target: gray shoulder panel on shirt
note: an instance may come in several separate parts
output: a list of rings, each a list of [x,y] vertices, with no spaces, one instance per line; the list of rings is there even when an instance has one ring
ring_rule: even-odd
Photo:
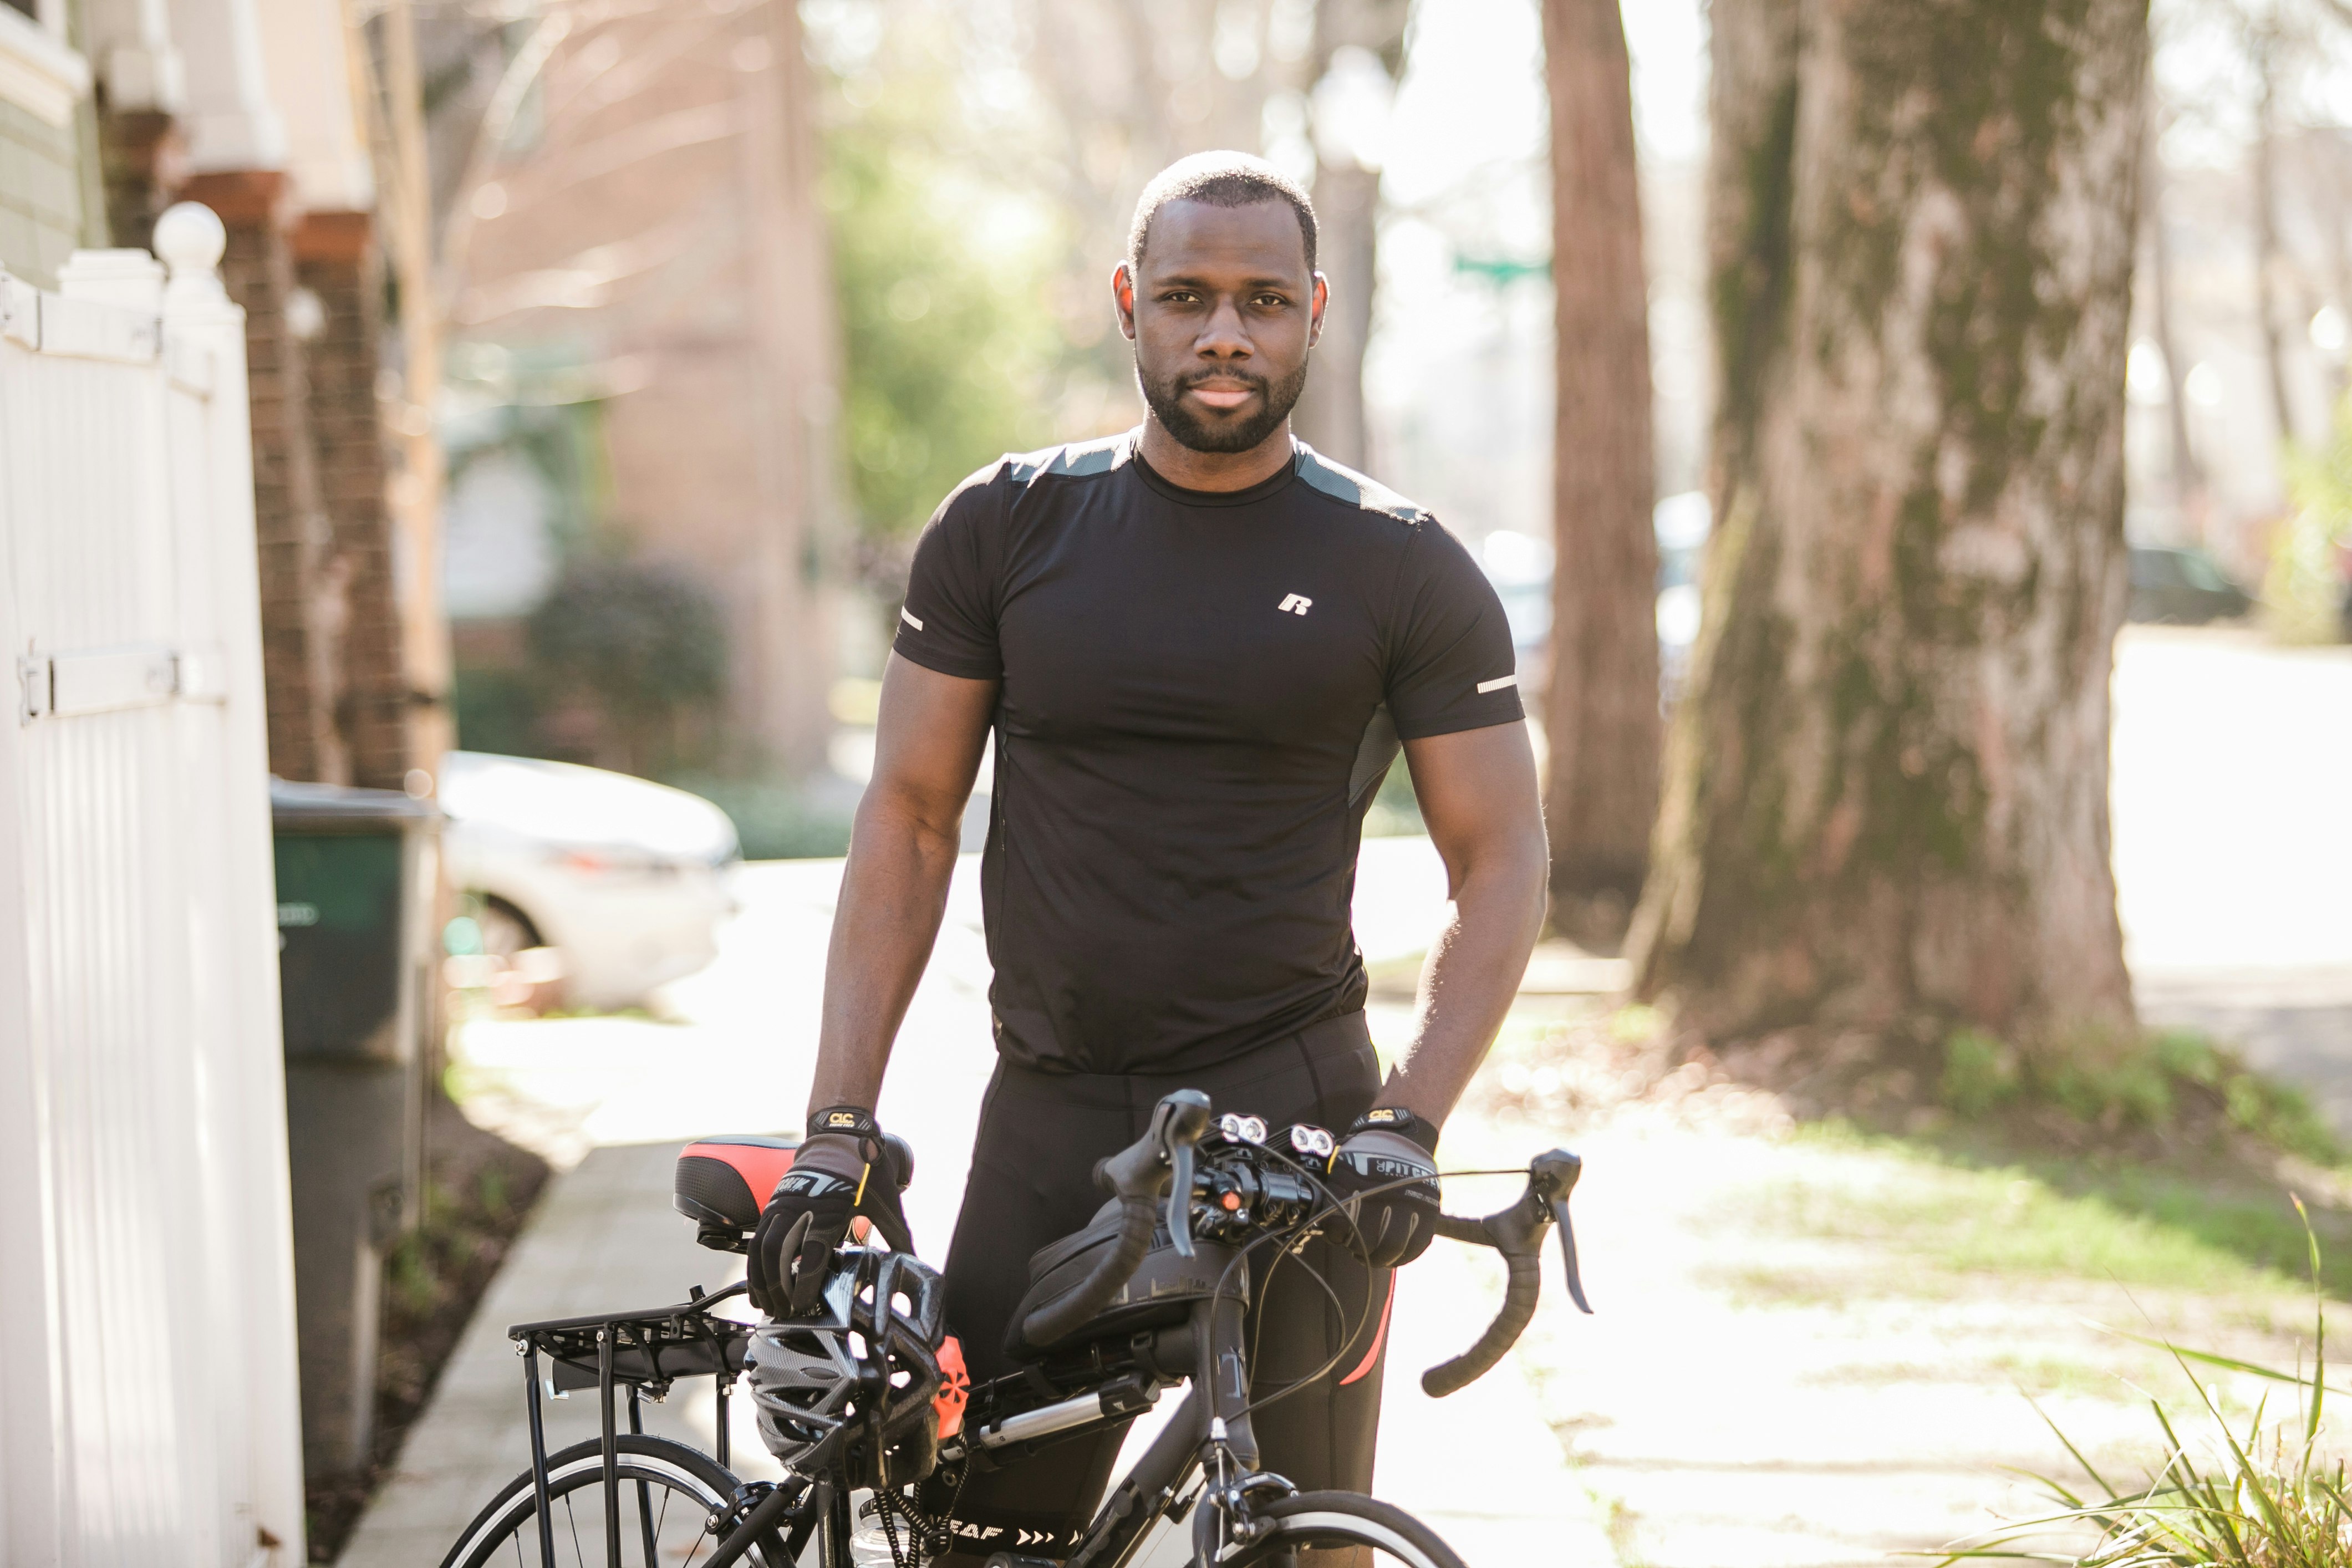
[[[1371,479],[1322,457],[1304,442],[1297,442],[1297,470],[1301,479],[1312,488],[1343,502],[1412,525],[1430,521],[1431,513]]]
[[[1123,434],[1082,443],[1075,443],[1024,454],[1009,454],[1003,458],[1005,476],[1023,488],[1041,476],[1086,477],[1109,473],[1124,460],[1127,438]]]

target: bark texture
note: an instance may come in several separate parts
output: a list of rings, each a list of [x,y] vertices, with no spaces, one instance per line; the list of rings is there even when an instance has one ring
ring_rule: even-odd
[[[1683,1018],[1717,1039],[1795,1026],[1923,1032],[1971,1023],[2028,1046],[2120,1038],[2134,1021],[2109,867],[2108,735],[2111,643],[2123,612],[2123,390],[2147,41],[2144,0],[1715,0],[1710,246],[1723,386],[1710,485],[1717,511],[1694,687],[1673,726],[1654,872],[1633,938],[1641,991],[1678,999]]]
[[[1658,795],[1661,739],[1654,600],[1658,561],[1652,519],[1655,488],[1646,289],[1628,54],[1617,0],[1545,0],[1544,21],[1552,129],[1557,363],[1554,526],[1557,551],[1551,661],[1543,704],[1549,753],[1546,805],[1555,923],[1583,941],[1610,943],[1621,940],[1643,881]]]

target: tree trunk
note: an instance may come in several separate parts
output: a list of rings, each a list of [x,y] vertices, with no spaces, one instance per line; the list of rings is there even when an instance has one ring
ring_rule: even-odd
[[[2291,442],[2298,437],[2286,373],[2286,351],[2279,321],[2278,289],[2284,263],[2277,226],[2275,106],[2278,44],[2275,35],[2266,29],[2258,35],[2254,55],[2260,79],[2257,130],[2252,151],[2253,167],[2252,192],[2256,248],[2256,306],[2264,349],[2264,361],[2279,443]]]
[[[1645,276],[1627,47],[1617,0],[1546,0],[1543,12],[1550,106],[1557,375],[1554,499],[1556,556],[1551,664],[1543,704],[1550,757],[1545,810],[1551,841],[1554,922],[1581,941],[1610,945],[1621,941],[1643,880],[1658,795],[1661,734],[1655,613],[1654,458]]]
[[[1376,277],[1380,180],[1378,163],[1356,155],[1365,150],[1339,147],[1328,136],[1318,136],[1321,156],[1312,193],[1319,222],[1318,267],[1329,281],[1330,298],[1307,389],[1297,408],[1294,423],[1301,437],[1325,456],[1351,468],[1364,468],[1370,461],[1370,440],[1362,385],[1363,363],[1370,338]],[[1318,80],[1339,48],[1360,47],[1375,56],[1393,81],[1402,70],[1408,6],[1404,0],[1319,0],[1316,12],[1315,58]]]
[[[2166,363],[2170,464],[2176,506],[2192,541],[2202,544],[2207,539],[2209,511],[2203,473],[2190,437],[2186,388],[2187,374],[2175,318],[2173,267],[2165,212],[2165,173],[2159,152],[2159,130],[2152,112],[2144,137],[2142,171],[2144,219],[2149,240],[2149,255],[2157,342]],[[2152,81],[2149,89],[2151,106],[2157,101]]]
[[[1639,988],[1717,1040],[1803,1026],[1924,1041],[1965,1023],[2031,1047],[2089,1049],[2133,1026],[2110,863],[2108,732],[2112,640],[2123,612],[2124,384],[2147,42],[2146,0],[1715,0],[1710,244],[1723,384],[1710,483],[1717,511],[1693,689],[1675,715],[1654,870],[1633,938]]]
[[[1369,437],[1362,384],[1363,363],[1370,335],[1376,266],[1380,173],[1359,166],[1344,164],[1319,167],[1312,192],[1319,227],[1318,267],[1329,282],[1330,295],[1307,385],[1296,409],[1295,423],[1299,437],[1326,457],[1360,471],[1369,462]]]

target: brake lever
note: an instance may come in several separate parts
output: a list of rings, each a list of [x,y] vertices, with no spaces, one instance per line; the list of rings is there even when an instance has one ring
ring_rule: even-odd
[[[1173,1174],[1167,1204],[1167,1223],[1178,1256],[1189,1259],[1196,1255],[1190,1231],[1190,1207],[1195,1170],[1194,1147],[1192,1143],[1179,1142],[1171,1151],[1171,1163]]]
[[[1558,1226],[1567,1285],[1570,1297],[1580,1310],[1589,1315],[1593,1311],[1587,1300],[1580,1281],[1577,1248],[1570,1224],[1568,1203],[1563,1199],[1550,1205],[1554,1220]]]
[[[1155,1126],[1161,1156],[1172,1173],[1166,1214],[1168,1227],[1179,1256],[1188,1259],[1196,1256],[1190,1230],[1190,1207],[1195,1172],[1195,1145],[1208,1130],[1212,1103],[1204,1092],[1181,1089],[1163,1098],[1155,1111]]]
[[[1592,1311],[1581,1285],[1577,1251],[1570,1215],[1570,1195],[1581,1174],[1581,1157],[1566,1150],[1555,1150],[1537,1157],[1530,1164],[1530,1189],[1538,1202],[1548,1205],[1550,1217],[1558,1228],[1568,1290],[1578,1308],[1590,1316]]]

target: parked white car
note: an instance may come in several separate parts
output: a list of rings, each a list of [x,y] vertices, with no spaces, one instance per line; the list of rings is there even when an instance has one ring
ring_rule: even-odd
[[[479,899],[478,920],[485,953],[509,962],[531,950],[551,949],[560,955],[563,998],[571,1005],[608,1010],[640,1004],[656,986],[702,969],[715,957],[717,928],[737,909],[731,879],[740,851],[733,823],[715,805],[686,792],[609,771],[540,760],[454,751],[443,760],[436,797],[448,819],[442,842],[451,885]]]

